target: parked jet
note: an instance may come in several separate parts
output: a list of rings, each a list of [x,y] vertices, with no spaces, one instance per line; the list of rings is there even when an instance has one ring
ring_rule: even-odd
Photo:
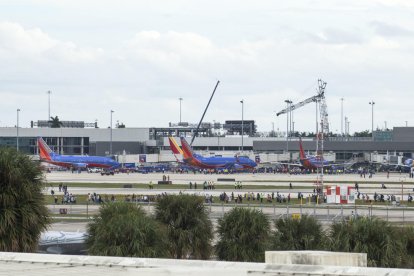
[[[212,156],[214,157],[205,157],[195,153],[193,151],[185,139],[186,138],[181,137],[181,149],[173,137],[169,137],[169,141],[171,149],[174,154],[182,154],[183,158],[181,162],[187,165],[198,168],[213,169],[235,169],[237,170],[252,169],[257,166],[256,162],[244,156],[228,157]]]
[[[331,167],[334,165],[328,162],[330,161],[324,160],[320,157],[322,156],[317,156],[309,155],[305,154],[301,138],[299,138],[300,158],[300,162],[303,167],[307,169],[315,169],[323,167]]]
[[[414,172],[414,164],[413,159],[409,158],[404,158],[401,163],[397,164],[390,163],[386,163],[391,170],[406,171]]]
[[[82,255],[86,253],[86,240],[89,234],[82,232],[74,232],[52,231],[48,231],[41,234],[39,241],[38,250],[39,253],[60,254]]]
[[[55,165],[64,167],[75,168],[98,167],[110,169],[116,168],[120,167],[120,164],[114,160],[108,157],[94,156],[86,156],[76,155],[78,156],[61,155],[54,153],[42,138],[38,136],[37,142],[39,150],[40,161],[49,163]]]
[[[414,167],[413,160],[414,159],[408,158],[403,161],[403,165],[400,166],[406,167],[410,167],[408,168]]]
[[[300,160],[299,158],[300,163],[279,163],[278,161],[278,164],[282,164],[291,166],[302,167],[306,169],[314,170],[320,168],[333,168],[331,169],[339,168],[343,168],[344,166],[351,165],[351,163],[347,163],[335,164],[321,158],[323,157],[319,156],[311,155],[305,153],[302,142],[301,138],[299,138],[299,150],[300,148],[299,154]]]

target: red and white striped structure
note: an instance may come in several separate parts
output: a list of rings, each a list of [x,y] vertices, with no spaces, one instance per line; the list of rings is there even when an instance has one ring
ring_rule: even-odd
[[[327,203],[342,204],[354,204],[355,202],[355,189],[354,187],[342,185],[343,186],[328,186],[326,187],[327,191],[326,190],[327,199]]]

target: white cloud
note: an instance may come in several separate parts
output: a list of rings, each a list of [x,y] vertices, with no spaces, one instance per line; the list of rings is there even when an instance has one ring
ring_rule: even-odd
[[[53,39],[39,28],[26,29],[19,24],[10,22],[0,22],[0,53],[6,58],[10,56],[22,58],[37,59],[39,58],[44,59],[60,60],[64,62],[78,62],[93,61],[104,53],[102,49],[82,49],[72,42],[64,42]]]
[[[225,4],[223,11],[211,12],[216,2],[201,2],[181,1],[181,8],[169,3],[167,8],[152,2],[149,9],[140,0],[131,8],[119,6],[112,8],[111,2],[101,2],[95,15],[88,12],[74,13],[79,3],[61,2],[57,5],[50,2],[35,2],[44,8],[59,7],[58,18],[50,12],[44,22],[35,17],[26,21],[12,21],[4,12],[0,11],[0,33],[0,62],[7,64],[0,77],[0,96],[14,95],[8,102],[0,101],[0,107],[4,112],[4,121],[14,122],[16,105],[27,105],[21,108],[33,119],[44,116],[47,107],[45,91],[52,90],[52,110],[63,119],[93,121],[97,119],[104,125],[108,118],[108,110],[115,109],[117,118],[128,126],[165,126],[170,121],[178,121],[178,98],[183,97],[183,119],[192,122],[198,121],[218,78],[221,83],[205,120],[223,121],[240,117],[240,99],[245,99],[246,118],[256,119],[260,130],[268,130],[275,119],[274,112],[284,108],[284,99],[289,98],[296,102],[315,95],[316,80],[320,77],[328,82],[327,91],[328,110],[334,124],[339,125],[339,98],[345,97],[347,110],[354,129],[367,129],[370,124],[365,122],[366,101],[374,99],[383,110],[377,114],[380,122],[389,119],[389,125],[399,121],[410,112],[409,108],[396,114],[393,108],[383,105],[390,93],[404,99],[411,91],[411,77],[414,61],[413,50],[414,38],[409,31],[414,22],[406,13],[410,7],[408,2],[402,1],[395,5],[388,1],[350,1],[345,5],[338,5],[339,1],[317,0],[302,4],[289,2],[277,4],[272,1],[240,3],[235,7],[235,1]],[[310,105],[297,111],[295,129],[314,130],[314,106]],[[396,14],[403,15],[394,20]]]

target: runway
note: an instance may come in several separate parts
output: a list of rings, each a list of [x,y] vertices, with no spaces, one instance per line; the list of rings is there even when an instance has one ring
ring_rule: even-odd
[[[121,173],[107,176],[103,176],[98,173],[90,173],[84,172],[80,173],[62,172],[45,173],[46,180],[50,183],[66,182],[81,183],[149,183],[151,180],[154,184],[163,179],[164,174],[174,184],[187,184],[191,181],[200,183],[206,181],[213,181],[217,182],[217,178],[233,178],[237,181],[241,181],[245,184],[267,184],[273,181],[278,182],[307,182],[312,183],[318,178],[316,174],[295,175],[285,174],[258,173],[218,174],[185,173],[181,174],[171,173],[150,173],[146,174],[136,173],[129,173],[131,174]],[[359,174],[325,174],[323,178],[327,182],[346,182],[373,183],[403,182],[409,184],[414,184],[414,179],[408,177],[408,174],[391,174],[388,179],[384,172],[378,174],[374,174],[372,178],[361,178]]]

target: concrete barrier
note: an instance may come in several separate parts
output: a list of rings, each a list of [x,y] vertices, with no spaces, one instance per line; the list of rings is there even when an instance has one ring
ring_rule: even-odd
[[[289,265],[257,263],[190,260],[162,259],[117,257],[109,257],[66,255],[40,254],[22,253],[0,252],[0,275],[26,276],[27,275],[35,276],[70,275],[97,275],[102,276],[121,275],[126,276],[131,275],[170,276],[182,275],[191,276],[209,276],[213,275],[217,276],[222,275],[228,276],[257,275],[285,275],[289,276],[308,275],[325,275],[341,275],[348,276],[352,275],[399,276],[414,276],[414,270],[406,269],[378,268],[344,266],[302,265],[298,264],[294,265]],[[334,252],[324,252],[328,254]]]
[[[235,178],[217,178],[217,182],[235,182],[236,181]]]
[[[308,265],[335,266],[367,267],[367,253],[350,253],[340,252],[318,251],[266,251],[265,254],[265,262],[268,264],[274,264],[293,265],[297,264]]]

